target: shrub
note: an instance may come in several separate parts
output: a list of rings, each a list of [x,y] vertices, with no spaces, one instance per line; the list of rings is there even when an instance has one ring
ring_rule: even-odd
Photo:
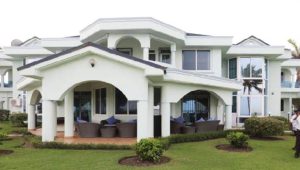
[[[27,114],[25,113],[12,113],[10,116],[10,120],[13,126],[20,127],[24,127],[27,125],[23,122],[26,121],[27,121]]]
[[[164,150],[163,147],[162,142],[161,144],[160,140],[154,139],[142,139],[141,141],[136,144],[136,152],[140,160],[144,160],[154,162],[159,162]]]
[[[7,121],[9,119],[9,115],[10,111],[8,110],[0,109],[0,121]]]
[[[233,132],[229,133],[226,137],[226,138],[232,146],[239,148],[246,147],[248,146],[248,142],[247,142],[249,138],[249,136],[241,132]]]
[[[283,121],[278,120],[273,118],[267,117],[260,118],[258,117],[250,117],[252,118],[248,118],[245,122],[245,132],[251,136],[256,137],[264,137],[273,136],[282,135],[284,131],[284,125]]]
[[[8,138],[7,134],[3,132],[0,132],[0,141],[7,140]]]
[[[290,123],[288,119],[282,116],[270,116],[270,118],[276,119],[284,122],[284,128],[285,130],[289,130],[290,128]]]

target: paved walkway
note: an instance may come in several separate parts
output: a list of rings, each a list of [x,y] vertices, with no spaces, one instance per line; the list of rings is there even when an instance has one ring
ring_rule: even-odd
[[[96,138],[81,138],[76,135],[76,136],[69,138],[65,138],[64,136],[64,132],[62,131],[57,131],[55,142],[61,142],[69,144],[107,144],[126,145],[131,145],[136,143],[136,138],[121,138],[117,137],[111,138],[104,138],[100,137]],[[40,128],[35,130],[30,130],[31,133],[37,136],[41,136],[42,132],[42,129]]]

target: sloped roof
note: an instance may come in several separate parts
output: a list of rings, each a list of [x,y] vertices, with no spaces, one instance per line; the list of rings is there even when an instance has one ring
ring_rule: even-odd
[[[105,47],[91,42],[88,42],[79,46],[75,47],[69,49],[56,54],[50,55],[44,58],[33,62],[20,67],[17,69],[18,71],[26,69],[36,65],[59,57],[70,53],[81,49],[87,47],[93,47],[107,52],[113,54],[117,55],[124,58],[138,62],[152,67],[164,70],[168,67],[164,67],[162,66],[149,61],[144,60],[133,56],[122,53],[116,50]]]
[[[241,44],[246,41],[252,38],[253,38],[268,46],[269,46],[271,45],[267,43],[261,39],[256,37],[257,36],[252,35],[250,36],[249,37],[244,39],[236,44],[237,45]]]

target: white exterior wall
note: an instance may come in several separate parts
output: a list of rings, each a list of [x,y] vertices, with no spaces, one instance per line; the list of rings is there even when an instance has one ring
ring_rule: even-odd
[[[272,115],[276,116],[280,116],[281,111],[280,110],[281,91],[281,82],[280,78],[281,72],[281,61],[277,61],[271,60],[269,62],[269,75],[269,80],[268,99],[268,115],[269,113]]]

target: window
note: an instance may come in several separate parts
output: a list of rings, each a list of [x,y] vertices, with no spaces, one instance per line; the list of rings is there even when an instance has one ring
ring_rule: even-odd
[[[285,100],[281,99],[281,111],[284,111],[284,101]]]
[[[232,79],[236,79],[237,77],[237,59],[235,58],[231,59],[229,59],[229,78]]]
[[[137,114],[137,101],[128,101],[126,97],[120,90],[116,89],[115,90],[115,106],[116,114],[126,114],[124,115],[131,114]]]
[[[233,94],[232,101],[233,99],[232,104],[232,113],[236,113],[237,111],[237,92],[233,92]]]
[[[118,51],[125,54],[129,55],[133,55],[133,51],[132,48],[117,48],[117,52]]]
[[[96,89],[96,106],[95,104],[96,108],[96,114],[106,114],[106,88],[102,88],[100,89]]]
[[[183,97],[182,102],[182,113],[184,118],[186,122],[194,122],[202,118],[204,119],[208,119],[209,117],[209,93],[201,91],[196,91],[192,92]]]
[[[209,70],[210,68],[210,51],[208,50],[183,50],[182,54],[183,58],[182,67],[184,70]]]
[[[156,60],[156,57],[155,50],[149,50],[149,60],[154,61]]]
[[[240,58],[241,76],[241,77],[246,78],[262,78],[263,76],[263,71],[262,71],[265,66],[265,60],[262,58]]]
[[[161,62],[170,64],[171,62],[171,52],[169,48],[161,48],[160,51],[160,60]]]

